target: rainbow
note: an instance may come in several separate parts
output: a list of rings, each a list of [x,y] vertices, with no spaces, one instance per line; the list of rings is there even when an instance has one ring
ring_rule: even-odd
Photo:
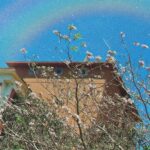
[[[80,16],[78,17],[83,16],[94,12],[98,12],[100,13],[106,11],[110,11],[118,13],[118,12],[121,13],[138,17],[142,18],[144,20],[149,19],[143,17],[143,14],[149,18],[150,16],[149,10],[148,6],[150,5],[150,1],[145,0],[145,2],[143,3],[136,0],[114,0],[100,0],[63,0],[59,4],[57,0],[45,0],[41,1],[33,0],[18,0],[8,4],[7,6],[0,10],[0,20],[3,20],[1,24],[1,30],[4,31],[0,34],[5,37],[6,36],[6,32],[10,35],[8,39],[6,40],[8,40],[4,46],[2,46],[0,50],[3,49],[9,50],[15,48],[16,43],[19,43],[19,45],[23,45],[23,44],[28,42],[35,38],[40,33],[47,28],[59,22],[61,19],[68,18],[73,14]],[[15,31],[19,31],[19,34],[15,34],[14,35]]]

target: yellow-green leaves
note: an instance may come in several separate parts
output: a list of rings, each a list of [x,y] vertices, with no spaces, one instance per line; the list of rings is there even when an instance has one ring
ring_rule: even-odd
[[[74,33],[73,40],[77,40],[82,38],[82,37],[81,33],[76,33],[75,35]]]
[[[73,51],[77,51],[78,49],[78,47],[76,46],[72,46],[69,48]]]
[[[16,119],[16,122],[20,124],[24,123],[24,119],[21,115],[17,114],[15,115]]]

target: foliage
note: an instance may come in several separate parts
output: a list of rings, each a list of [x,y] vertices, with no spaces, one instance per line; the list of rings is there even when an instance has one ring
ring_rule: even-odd
[[[144,150],[150,150],[150,146],[146,146],[145,145]]]
[[[31,149],[29,150],[36,149],[42,149],[46,150],[51,149],[69,149],[78,141],[75,135],[73,136],[72,132],[69,127],[64,125],[63,120],[59,119],[58,118],[58,117],[51,106],[49,106],[47,102],[39,100],[40,99],[33,99],[29,97],[25,99],[21,97],[19,98],[14,100],[12,105],[8,106],[3,113],[3,121],[5,125],[4,134],[1,138],[0,141],[1,139],[0,149],[7,150],[22,150]]]
[[[47,102],[39,99],[36,93],[30,93],[25,99],[21,98],[14,100],[13,105],[8,105],[3,114],[3,121],[5,125],[4,136],[1,138],[2,142],[0,149],[35,149],[39,149],[48,150],[46,149],[69,150],[97,150],[101,149],[112,150],[132,150],[135,146],[138,143],[146,149],[150,148],[142,143],[148,142],[149,120],[149,81],[149,67],[145,66],[144,60],[139,60],[139,67],[148,71],[148,75],[144,76],[147,80],[140,80],[134,69],[132,59],[125,42],[125,33],[120,32],[121,42],[127,54],[126,60],[122,66],[116,58],[116,51],[108,49],[105,63],[101,63],[101,56],[96,56],[88,50],[86,43],[83,39],[81,33],[79,33],[74,25],[68,25],[68,34],[62,34],[59,30],[54,30],[53,33],[58,37],[60,49],[63,49],[67,59],[64,63],[69,72],[68,74],[69,78],[62,75],[60,70],[60,74],[52,67],[42,66],[38,66],[36,62],[29,64],[31,70],[33,71],[36,78],[41,84],[46,90],[49,96]],[[73,65],[72,66],[73,58],[72,54],[82,49],[86,50],[84,62]],[[141,111],[137,112],[134,104],[140,104],[143,106]],[[91,59],[98,64],[94,67],[90,67],[93,63]],[[137,126],[137,122],[141,122],[139,114],[144,122]],[[25,56],[27,51],[24,48],[22,52]],[[149,48],[145,45],[140,45],[144,48]],[[104,72],[102,68],[105,68],[106,72]],[[43,78],[45,82],[40,82]],[[97,67],[99,71],[96,74]]]

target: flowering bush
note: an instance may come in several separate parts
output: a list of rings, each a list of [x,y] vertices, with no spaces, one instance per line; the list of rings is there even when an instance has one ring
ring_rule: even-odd
[[[14,100],[12,105],[10,105],[4,110],[3,115],[3,123],[5,127],[4,130],[3,135],[1,135],[0,143],[0,149],[11,150],[9,149],[13,150],[40,149],[67,149],[65,150],[72,148],[74,144],[78,142],[78,140],[73,132],[69,127],[64,124],[63,120],[59,119],[54,110],[47,102],[32,97],[25,99],[21,97],[18,97],[20,98]]]
[[[14,104],[7,107],[3,114],[3,120],[5,127],[4,134],[1,138],[2,144],[0,145],[0,149],[39,149],[48,150],[46,149],[69,150],[97,150],[101,149],[116,150],[133,150],[137,143],[142,144],[146,141],[148,141],[148,130],[144,130],[141,126],[137,126],[137,122],[140,122],[142,117],[144,123],[142,124],[145,128],[145,125],[149,126],[150,117],[149,116],[149,98],[150,94],[149,85],[149,68],[142,59],[139,59],[138,66],[148,72],[146,76],[147,81],[143,80],[139,80],[133,68],[132,60],[127,48],[124,38],[126,34],[120,31],[121,41],[127,54],[127,62],[121,65],[116,58],[117,53],[109,48],[104,66],[101,66],[101,56],[94,56],[94,54],[88,50],[86,42],[82,41],[82,36],[74,25],[69,25],[68,28],[69,33],[66,36],[56,29],[52,32],[58,37],[60,46],[64,40],[65,45],[65,52],[67,60],[64,63],[69,71],[68,77],[62,76],[63,71],[49,66],[38,66],[35,62],[29,64],[36,78],[46,79],[46,82],[40,84],[47,90],[49,96],[46,102],[41,100],[34,92],[30,93],[26,99],[20,98],[14,101]],[[72,65],[73,60],[72,53],[78,50],[80,48],[86,49],[84,62],[76,65]],[[134,45],[142,48],[149,49],[148,45],[134,42]],[[139,104],[143,107],[138,112],[134,105],[134,104]],[[108,71],[112,67],[112,71],[107,74],[103,71],[102,67],[103,67]],[[95,68],[90,66],[93,62],[91,60],[95,61],[97,65]],[[94,69],[98,68],[99,72],[95,74]],[[27,50],[23,49],[21,52],[25,54]],[[147,144],[144,148],[148,148]],[[108,82],[105,82],[107,77]],[[110,79],[108,76],[109,73]]]

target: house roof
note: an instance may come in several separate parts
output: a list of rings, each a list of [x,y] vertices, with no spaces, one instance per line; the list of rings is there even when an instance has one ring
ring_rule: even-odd
[[[34,62],[37,65],[42,66],[51,66],[56,67],[54,66],[63,67],[67,67],[69,64],[69,66],[84,65],[88,67],[92,67],[99,66],[106,68],[109,68],[110,70],[114,70],[114,65],[112,63],[104,62],[89,62],[91,63],[87,62],[69,62],[71,63],[63,62],[52,62],[44,61],[46,62],[42,61],[44,62]],[[20,61],[21,62],[7,62],[5,63],[9,66],[8,67],[16,68],[14,67],[26,67],[30,65],[32,63],[33,63],[33,62],[24,62]]]

